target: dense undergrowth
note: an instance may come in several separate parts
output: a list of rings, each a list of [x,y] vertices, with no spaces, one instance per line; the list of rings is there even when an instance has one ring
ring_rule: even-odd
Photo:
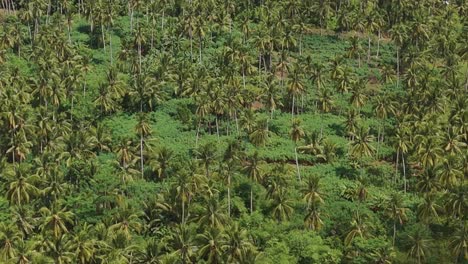
[[[369,1],[128,1],[48,1],[23,1],[12,10],[1,13],[0,44],[0,184],[0,263],[451,263],[467,261],[466,198],[468,111],[467,83],[466,3],[427,1],[421,3]]]

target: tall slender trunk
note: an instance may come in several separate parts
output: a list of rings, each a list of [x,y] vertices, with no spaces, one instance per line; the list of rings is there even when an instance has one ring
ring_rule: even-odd
[[[250,214],[254,213],[253,212],[253,183],[252,183],[250,191]]]
[[[302,43],[303,35],[301,32],[299,39],[299,52],[301,56],[302,54]]]
[[[193,38],[191,30],[189,30],[190,44],[190,58],[192,61],[193,57]]]
[[[400,65],[399,52],[399,48],[397,45],[397,89],[399,88],[400,78]]]
[[[202,43],[203,45],[202,41],[202,37],[200,36],[199,36],[199,63],[202,64]]]
[[[195,147],[196,147],[198,146],[199,134],[201,123],[201,118],[200,121],[198,123],[196,137],[196,143]]]
[[[377,143],[376,158],[377,160],[379,157],[380,144],[381,128],[381,124],[379,124],[378,130]]]
[[[219,142],[220,137],[219,130],[218,117],[217,113],[215,119],[216,124],[216,128],[218,140]]]
[[[368,45],[367,60],[368,65],[370,61],[371,51],[371,37],[369,34],[368,39]]]
[[[185,224],[185,203],[182,197],[182,216],[181,223],[184,224]]]
[[[231,195],[230,191],[231,183],[231,176],[229,173],[228,178],[228,184],[227,188],[228,198],[228,217],[232,216],[231,215]]]
[[[144,174],[144,164],[143,149],[143,145],[144,141],[143,138],[143,134],[140,134],[140,159],[141,173],[141,177],[143,180]]]
[[[404,154],[402,151],[402,162],[403,168],[404,184],[404,192],[406,193],[408,187],[407,185],[406,172],[406,168]]]
[[[293,95],[292,101],[291,114],[292,118],[294,118],[294,109],[295,99],[295,95]]]
[[[163,33],[164,31],[164,21],[165,13],[163,9],[161,23],[161,29]]]
[[[103,24],[101,24],[102,38],[104,52],[106,52],[106,48],[105,33],[105,29]]]
[[[295,147],[295,158],[297,173],[298,179],[300,183],[301,181],[301,177],[299,164],[298,160],[297,147]]]
[[[393,181],[395,185],[396,181],[396,180],[398,176],[398,171],[399,155],[399,149],[398,147],[396,154],[396,158],[395,171],[394,179]]]
[[[239,134],[239,124],[237,114],[237,109],[236,111],[235,109],[234,114],[236,125],[236,130],[238,136]]]
[[[376,56],[377,60],[379,58],[380,50],[381,33],[380,29],[379,28],[378,32],[377,47],[377,51]]]
[[[396,232],[396,220],[394,220],[393,227],[393,234],[392,245],[395,246]]]
[[[112,67],[113,64],[113,56],[112,41],[112,32],[110,28],[108,29],[109,41],[109,45],[110,59],[110,63]]]
[[[134,11],[132,7],[130,7],[130,32],[133,32],[133,23],[134,15]],[[130,1],[129,4],[130,6]]]

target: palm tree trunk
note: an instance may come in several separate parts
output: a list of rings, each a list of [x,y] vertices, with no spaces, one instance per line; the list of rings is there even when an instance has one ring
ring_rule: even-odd
[[[396,232],[396,220],[394,220],[393,227],[393,236],[392,245],[395,246]]]
[[[183,199],[182,200],[182,215],[181,224],[184,224],[185,222],[185,203]]]
[[[294,118],[294,109],[295,99],[295,95],[293,95],[292,101],[291,114],[292,118]]]
[[[239,134],[239,124],[237,114],[237,109],[236,111],[235,109],[234,114],[236,125],[236,130],[238,136]]]
[[[253,183],[252,183],[250,191],[250,214],[254,213],[253,212]]]
[[[377,159],[379,158],[380,142],[381,130],[381,126],[379,123],[378,132],[377,143],[376,158]]]
[[[243,83],[243,87],[245,91],[246,88],[246,81],[245,70],[246,69],[242,68],[242,73]]]
[[[405,194],[407,190],[408,185],[407,187],[406,171],[405,162],[403,151],[402,153],[402,163],[403,167],[404,183],[404,190]]]
[[[295,159],[297,171],[297,174],[299,182],[301,182],[301,177],[299,164],[298,160],[297,147],[295,147]]]
[[[303,35],[301,32],[299,40],[299,52],[301,56],[302,54],[302,43]]]
[[[110,63],[112,67],[113,64],[113,58],[112,43],[112,32],[110,28],[108,28],[109,39],[109,43],[110,59]]]
[[[202,64],[202,43],[203,45],[202,41],[202,37],[200,36],[199,36],[199,63]]]
[[[219,142],[220,137],[219,130],[218,117],[217,113],[215,119],[216,124],[216,128],[218,140]]]
[[[397,149],[396,158],[395,170],[395,174],[393,182],[396,183],[396,180],[398,176],[398,171],[399,155],[399,149]]]
[[[161,30],[163,33],[164,29],[164,18],[165,14],[164,9],[162,13],[161,24]]]
[[[380,48],[381,32],[379,28],[378,32],[377,47],[377,51],[376,56],[377,60],[379,58]]]
[[[368,45],[367,60],[368,65],[370,61],[371,49],[371,37],[369,34],[368,39]]]
[[[200,121],[198,123],[196,137],[196,145],[195,147],[199,146],[198,145],[199,134],[201,123],[201,118]]]
[[[106,48],[105,35],[104,25],[101,25],[102,37],[103,46],[104,52],[106,52]]]
[[[130,32],[133,32],[133,25],[134,11],[132,7],[130,7]],[[130,6],[130,1],[129,4]]]
[[[400,65],[399,52],[399,48],[397,45],[397,52],[396,50],[397,54],[397,89],[399,88],[400,78]]]
[[[228,196],[228,217],[232,216],[231,215],[231,195],[230,191],[231,181],[231,177],[229,173],[228,178],[228,186],[227,190]]]
[[[189,31],[190,41],[190,58],[192,61],[193,55],[193,39],[191,30]]]
[[[323,137],[323,112],[321,112],[320,115],[320,139],[324,138]]]
[[[140,159],[141,173],[142,180],[144,176],[144,165],[143,148],[143,142],[144,142],[143,138],[143,134],[141,134],[140,137]]]

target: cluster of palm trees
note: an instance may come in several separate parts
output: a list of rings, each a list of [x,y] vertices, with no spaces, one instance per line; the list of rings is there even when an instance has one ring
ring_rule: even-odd
[[[443,237],[450,245],[450,261],[462,261],[467,259],[466,189],[468,129],[467,110],[466,45],[460,25],[466,25],[467,9],[464,4],[429,1],[290,1],[175,1],[39,0],[14,2],[6,0],[0,3],[8,14],[0,30],[0,102],[0,181],[9,209],[0,228],[0,262],[29,263],[187,263],[204,261],[210,263],[254,263],[261,259],[264,247],[239,219],[246,215],[263,214],[279,225],[301,217],[304,228],[328,236],[340,236],[342,251],[351,258],[361,255],[355,239],[373,236],[368,210],[371,206],[367,177],[369,170],[381,163],[394,167],[394,176],[384,180],[390,193],[378,210],[389,227],[386,234],[395,250],[407,250],[409,257],[419,263],[425,262],[434,242],[422,232],[409,235],[410,247],[403,249],[398,237],[414,211],[416,222],[426,225],[445,223],[445,228],[457,231]],[[304,172],[301,162],[309,154],[315,163],[347,163],[357,175],[356,185],[345,191],[344,198],[358,204],[347,230],[331,233],[325,226],[327,200],[320,177]],[[189,159],[155,139],[153,112],[168,99],[189,100],[187,124],[195,136]],[[278,162],[264,159],[262,153],[272,137],[281,136],[270,123],[283,114],[291,115],[290,138],[294,144],[293,159]],[[306,38],[320,27],[320,34],[333,34],[330,30],[353,32],[346,40],[347,48],[322,60]],[[135,126],[124,136],[110,134],[105,122],[116,113],[131,113]],[[331,129],[324,120],[330,115],[339,116],[347,144],[343,150],[328,135]],[[320,130],[307,132],[301,121],[313,113],[320,117]],[[377,251],[368,257],[379,263],[388,263],[393,256],[390,252]],[[88,43],[73,37],[78,30],[88,35]],[[219,147],[225,138],[236,138],[224,149]],[[419,198],[413,207],[408,204],[409,193]],[[83,199],[86,208],[75,208],[76,199]],[[105,55],[101,58],[92,57],[97,51]],[[141,194],[147,185],[152,194]],[[84,23],[85,29],[75,27]],[[299,195],[291,187],[300,189]]]

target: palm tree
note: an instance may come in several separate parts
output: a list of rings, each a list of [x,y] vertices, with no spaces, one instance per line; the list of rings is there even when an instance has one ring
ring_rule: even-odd
[[[430,241],[424,237],[423,233],[419,230],[413,235],[409,235],[410,245],[412,245],[408,253],[408,256],[415,258],[418,264],[424,263],[424,259],[425,260],[428,253],[429,247],[429,243]]]
[[[170,246],[173,250],[172,254],[178,258],[180,262],[185,264],[187,263],[191,263],[190,259],[193,253],[193,244],[192,246],[193,241],[190,230],[183,224],[177,227],[170,240]]]
[[[21,164],[19,165],[14,165],[15,169],[8,168],[4,170],[4,176],[7,180],[6,185],[7,189],[6,196],[10,204],[15,204],[19,206],[29,202],[31,198],[39,194],[39,189],[34,184],[40,180],[36,175],[29,175],[29,166],[25,164]]]
[[[389,104],[388,100],[389,101],[387,97],[385,96],[377,96],[375,100],[376,100],[376,104],[374,108],[374,112],[375,112],[377,118],[380,120],[378,130],[377,141],[377,145],[376,158],[380,157],[379,156],[380,144],[383,143],[384,134],[385,130],[384,121],[388,116],[389,112],[394,112],[394,108],[391,102]]]
[[[288,93],[289,95],[292,99],[291,109],[291,113],[292,119],[294,116],[294,109],[296,101],[297,96],[302,95],[305,91],[305,86],[303,83],[301,70],[298,65],[295,65],[292,70],[289,77],[288,86]]]
[[[135,157],[134,152],[133,154],[132,146],[133,142],[131,140],[124,138],[122,138],[117,148],[116,147],[116,152],[119,164],[121,166],[124,168],[127,168],[134,163]]]
[[[365,157],[371,157],[374,151],[374,147],[370,144],[373,140],[373,136],[369,134],[369,128],[365,128],[361,126],[358,130],[356,134],[353,134],[354,138],[354,140],[351,144],[351,152],[350,150],[351,155],[355,157],[360,159],[361,167],[362,169],[362,158]],[[361,173],[362,175],[362,171],[361,169]]]
[[[66,209],[67,208],[58,209],[56,204],[51,209],[44,207],[39,210],[42,216],[42,223],[40,226],[41,230],[46,233],[51,233],[55,239],[59,239],[64,234],[69,232],[68,228],[73,225],[74,214]]]
[[[15,247],[16,241],[22,240],[20,234],[14,225],[8,225],[5,223],[1,223],[0,226],[0,258],[1,260],[6,262],[11,259],[15,257],[17,253],[17,251]]]
[[[424,196],[424,201],[418,205],[417,212],[418,219],[424,222],[424,223],[429,223],[431,219],[435,219],[437,222],[439,218],[439,214],[442,210],[442,207],[437,204],[435,194],[429,193]]]
[[[224,250],[226,259],[224,260],[228,263],[242,263],[242,260],[249,250],[255,250],[254,246],[248,238],[247,239],[248,234],[246,229],[241,229],[236,221],[226,231],[227,238],[225,243],[223,244],[222,249]]]
[[[226,216],[223,212],[223,208],[219,205],[219,203],[217,199],[213,197],[214,198],[206,198],[205,201],[205,205],[204,212],[200,215],[198,219],[198,223],[202,226],[209,226],[210,228],[221,229],[229,219]]]
[[[321,123],[320,137],[323,137],[323,113],[327,113],[331,111],[333,107],[334,103],[332,94],[330,90],[325,88],[321,88],[323,89],[318,90],[318,107],[320,111]]]
[[[224,253],[222,248],[225,243],[226,236],[220,229],[216,228],[209,228],[203,233],[197,235],[196,240],[200,246],[199,251],[199,257],[205,260],[209,263],[217,264],[219,263],[223,263],[223,257]]]
[[[363,52],[363,48],[361,44],[360,45],[360,40],[358,36],[355,35],[350,38],[351,44],[351,45],[348,49],[348,58],[353,58],[358,57],[358,66],[361,67],[361,53]]]
[[[174,152],[170,149],[167,147],[163,146],[156,152],[156,156],[151,158],[150,159],[150,165],[152,169],[152,170],[156,172],[158,178],[162,179],[168,176],[167,170],[171,167],[173,159],[174,159]]]
[[[308,211],[304,219],[304,223],[307,228],[311,230],[318,231],[322,228],[324,224],[322,218],[321,219],[321,214],[318,203],[315,203],[311,205],[313,206],[309,206]]]
[[[468,235],[467,228],[466,224],[462,224],[462,226],[457,228],[455,233],[454,233],[453,237],[450,241],[449,247],[451,248],[451,252],[452,254],[455,258],[455,264],[459,261],[463,262],[463,261],[468,259],[468,246],[467,248],[468,241]]]
[[[243,168],[244,173],[249,177],[251,181],[250,196],[250,212],[252,215],[253,209],[253,184],[261,181],[263,174],[262,176],[262,171],[261,167],[264,163],[258,156],[259,154],[256,150],[253,155],[249,156],[246,161],[246,165]]]
[[[399,156],[401,153],[403,169],[404,185],[404,191],[406,194],[407,187],[405,159],[405,154],[407,154],[409,150],[410,146],[410,144],[408,136],[409,133],[406,127],[398,126],[395,135],[396,154],[395,175],[394,181],[395,183],[398,176],[398,172]]]
[[[264,118],[258,120],[257,121],[253,130],[249,135],[249,138],[252,143],[256,146],[265,146],[265,145],[268,141],[270,133],[271,133],[268,129],[268,120]]]
[[[138,117],[137,118],[137,123],[135,127],[136,134],[137,133],[140,137],[140,147],[139,145],[140,153],[140,164],[141,176],[143,179],[144,175],[144,158],[143,154],[145,142],[145,138],[146,138],[151,135],[152,131],[151,132],[151,127],[148,121],[147,115],[144,113],[139,113]]]
[[[304,195],[303,199],[307,202],[307,207],[309,208],[312,206],[319,205],[324,203],[324,201],[322,197],[323,195],[320,189],[320,179],[317,175],[313,175],[308,177],[307,184],[301,191]]]
[[[289,132],[291,138],[294,142],[296,146],[295,147],[294,152],[295,150],[295,156],[296,164],[298,179],[301,180],[300,170],[299,165],[297,151],[297,142],[302,139],[301,138],[305,136],[305,133],[303,129],[300,125],[301,125],[301,120],[296,118],[292,120],[292,126]]]
[[[80,232],[73,237],[73,241],[72,246],[73,247],[77,262],[81,264],[89,263],[93,257],[96,251],[98,242],[94,239],[92,237],[90,234],[93,231],[90,225],[85,224]]]
[[[215,144],[211,142],[207,142],[207,143],[199,147],[195,152],[196,157],[200,160],[200,163],[202,163],[205,169],[206,177],[210,177],[210,173],[209,168],[212,163],[217,160],[217,151],[216,146]]]
[[[139,232],[143,229],[139,219],[139,213],[134,210],[127,205],[125,205],[121,208],[120,208],[112,218],[112,222],[113,224],[109,227],[109,231],[123,234],[130,241],[132,232]]]
[[[286,189],[284,188],[279,188],[279,191],[274,195],[273,202],[272,207],[273,205],[272,214],[273,218],[280,222],[285,220],[289,220],[294,210],[292,206],[292,201],[288,198],[288,194]]]
[[[16,206],[12,208],[12,220],[20,231],[22,231],[23,238],[27,238],[33,231],[35,227],[37,220],[38,219],[32,216],[33,214],[29,208],[24,206]]]
[[[406,30],[406,26],[403,24],[396,24],[391,28],[390,32],[393,40],[397,48],[396,51],[396,64],[397,71],[396,69],[397,75],[397,88],[399,88],[400,78],[400,50],[404,42],[406,35],[407,35]]]
[[[388,201],[387,210],[387,214],[393,221],[393,236],[392,245],[395,246],[396,232],[396,226],[398,222],[401,226],[407,219],[406,211],[409,209],[403,207],[403,197],[398,193],[392,193]]]
[[[367,221],[367,216],[365,215],[361,215],[357,210],[354,215],[351,224],[351,229],[346,236],[344,240],[344,245],[349,246],[354,238],[359,236],[359,237],[363,238],[368,236],[369,228]]]

